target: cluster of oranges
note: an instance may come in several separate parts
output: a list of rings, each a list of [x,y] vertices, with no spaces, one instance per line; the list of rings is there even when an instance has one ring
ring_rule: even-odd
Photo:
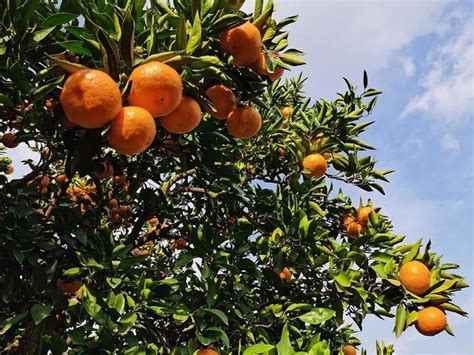
[[[425,264],[419,261],[416,260],[405,263],[400,269],[399,276],[400,281],[406,290],[418,296],[421,296],[427,292],[431,286],[431,272]],[[415,323],[416,329],[422,334],[426,336],[433,336],[445,330],[447,326],[447,318],[445,312],[439,308],[434,306],[429,306],[418,312],[418,317]]]
[[[79,204],[80,209],[82,214],[87,210],[89,210],[96,206],[95,198],[94,196],[96,192],[97,188],[95,184],[85,184],[85,182],[81,180],[82,181],[77,181],[66,189],[66,193],[70,199],[73,204]],[[56,178],[56,183],[58,178],[62,182],[62,174]]]
[[[130,216],[133,212],[132,208],[128,205],[120,205],[117,199],[113,198],[108,201],[107,206],[109,209],[109,219],[112,224],[116,224],[125,220],[124,226],[126,227],[130,227],[131,223],[127,221],[126,222],[126,218]]]
[[[343,223],[346,232],[349,237],[356,239],[361,235],[365,233],[366,227],[368,223],[370,214],[372,213],[372,208],[368,206],[362,207],[358,210],[357,216],[347,215],[343,216]]]
[[[131,87],[127,100],[130,106],[122,107],[122,96],[118,85],[111,77],[102,71],[91,69],[80,70],[71,75],[64,84],[60,97],[61,104],[67,119],[62,125],[69,127],[75,125],[89,129],[100,128],[110,123],[111,127],[108,133],[109,145],[121,154],[135,155],[145,151],[152,143],[156,134],[155,117],[159,120],[162,127],[170,133],[179,134],[189,133],[197,127],[201,121],[201,108],[198,102],[189,96],[184,96],[181,76],[173,67],[161,62],[153,61],[141,65],[134,69],[130,75]],[[283,68],[276,68],[274,72],[267,71],[265,55],[262,51],[262,41],[259,29],[248,22],[223,33],[220,38],[220,44],[223,51],[233,56],[234,66],[249,66],[259,74],[266,75],[273,81],[283,74]],[[229,132],[237,138],[248,139],[257,134],[261,127],[261,115],[251,106],[238,106],[236,97],[232,91],[223,85],[214,85],[207,89],[206,93],[216,110],[207,110],[211,115],[219,119],[226,119]]]

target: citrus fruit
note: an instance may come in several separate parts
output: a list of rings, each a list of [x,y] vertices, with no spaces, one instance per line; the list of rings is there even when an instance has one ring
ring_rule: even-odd
[[[357,353],[357,351],[355,347],[351,345],[347,345],[343,347],[343,351],[344,355],[356,355]]]
[[[214,106],[217,111],[207,110],[207,113],[214,117],[218,119],[227,119],[230,112],[236,109],[236,98],[234,94],[230,89],[223,85],[214,85],[206,90],[206,94]]]
[[[368,224],[370,213],[372,212],[372,208],[370,207],[363,207],[359,209],[357,218],[359,223],[365,226]]]
[[[250,67],[252,70],[261,75],[267,76],[273,82],[279,79],[283,75],[284,71],[284,69],[280,67],[276,66],[273,72],[269,71],[267,66],[266,59],[266,55],[262,52],[261,52],[258,58]]]
[[[291,271],[286,267],[279,273],[279,276],[282,281],[289,282],[291,281],[292,275]]]
[[[231,135],[237,138],[244,139],[249,139],[255,136],[259,131],[262,125],[262,120],[259,112],[252,107],[248,106],[241,106],[232,111],[229,115],[227,121],[227,127]]]
[[[201,121],[201,109],[197,101],[187,96],[183,96],[181,101],[177,108],[166,116],[160,117],[160,123],[167,131],[171,133],[180,134],[189,133],[197,127]]]
[[[248,22],[228,30],[221,34],[220,39],[220,45],[222,50],[226,53],[233,56],[233,64],[236,66],[248,66],[255,62],[260,56],[262,45],[262,41],[260,32],[258,28],[249,22]]]
[[[108,140],[111,147],[121,154],[130,155],[136,155],[146,150],[152,143],[156,134],[156,125],[154,119],[150,113],[141,107],[131,106],[123,108],[117,117],[112,122],[110,131],[108,133]]]
[[[287,106],[282,109],[281,114],[284,118],[288,118],[293,112],[295,110],[291,107]]]
[[[14,133],[8,132],[4,134],[3,133],[2,139],[1,141],[4,146],[8,148],[13,148],[17,147],[19,143],[17,142],[16,141],[16,136]]]
[[[445,313],[440,309],[436,307],[431,307],[424,308],[424,309],[418,312],[418,317],[415,323],[416,329],[422,334],[426,336],[432,336],[436,335],[446,329],[447,323],[447,319]]]
[[[400,281],[405,288],[409,291],[417,295],[421,295],[425,293],[430,287],[431,281],[431,273],[427,266],[420,262],[415,260],[406,263],[400,268],[399,275]]]
[[[320,154],[311,154],[307,156],[306,156],[303,161],[303,169],[306,169],[310,171],[309,173],[305,173],[306,176],[311,177],[323,177],[326,172],[328,165],[326,159]]]
[[[119,113],[122,107],[122,99],[120,90],[116,82],[107,74],[101,71],[92,69],[83,69],[72,74],[66,81],[61,92],[60,101],[67,118],[71,122],[85,128],[98,128],[102,127],[115,118]]]
[[[164,63],[154,61],[139,66],[133,71],[130,77],[132,83],[128,99],[129,104],[133,106],[138,106],[143,108],[150,112],[153,117],[166,115],[176,109],[180,103],[182,98],[182,81],[178,72],[170,66]]]

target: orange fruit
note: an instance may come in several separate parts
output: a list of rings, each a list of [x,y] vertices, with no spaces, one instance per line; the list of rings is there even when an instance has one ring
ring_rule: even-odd
[[[45,103],[45,108],[46,106],[47,110],[52,111],[54,110],[54,101],[51,99],[47,99]]]
[[[227,127],[230,134],[237,138],[244,139],[249,139],[253,137],[258,133],[261,128],[262,124],[262,120],[260,115],[258,111],[252,107],[248,106],[241,106],[232,111],[229,115],[227,121]]]
[[[60,174],[62,175],[58,175],[55,179],[55,180],[58,185],[62,185],[66,182],[67,178],[65,174]]]
[[[50,180],[48,176],[42,176],[40,183],[41,186],[44,187],[48,187],[50,183]]]
[[[180,250],[185,248],[187,245],[187,240],[183,238],[177,238],[174,243],[172,243],[171,247],[172,249],[176,249]]]
[[[347,226],[355,221],[355,218],[353,216],[349,215],[345,215],[343,218],[343,222],[344,226]]]
[[[14,168],[12,164],[9,164],[6,169],[5,172],[6,175],[9,175],[13,173],[14,172]]]
[[[370,207],[363,207],[359,209],[358,214],[358,222],[363,225],[365,226],[368,224],[370,213],[372,212],[372,208]]]
[[[42,196],[43,194],[43,196],[47,194],[48,192],[48,188],[46,187],[41,187],[39,191]]]
[[[182,80],[178,72],[170,66],[160,62],[155,61],[141,65],[134,69],[130,77],[132,84],[128,98],[130,106],[138,106],[148,110],[153,117],[166,115],[176,109],[180,103],[182,98]]]
[[[107,204],[109,208],[112,208],[110,209],[118,207],[118,203],[117,199],[113,199],[109,200]]]
[[[399,277],[400,281],[405,288],[409,291],[417,295],[421,295],[425,293],[430,287],[431,283],[431,273],[427,266],[421,262],[415,260],[406,263],[401,267],[399,273]]]
[[[282,109],[281,114],[284,118],[288,118],[293,112],[294,111],[293,107],[291,107],[287,106]]]
[[[246,23],[228,30],[221,34],[220,39],[220,45],[222,50],[226,53],[233,56],[233,64],[236,66],[248,66],[255,62],[259,57],[261,53],[262,43],[261,35],[259,29],[248,21]]]
[[[218,355],[218,351],[217,353],[215,350],[208,348],[206,349],[202,349],[198,351],[197,355]]]
[[[125,184],[126,180],[125,176],[115,176],[114,179],[114,181],[116,184],[121,186],[121,185]]]
[[[355,347],[351,345],[347,345],[343,347],[343,351],[344,355],[356,355],[357,353],[357,351]]]
[[[274,72],[269,72],[268,69],[266,61],[266,55],[262,52],[261,51],[258,58],[250,67],[252,70],[261,75],[264,75],[270,78],[271,81],[273,82],[279,79],[283,75],[284,71],[284,69],[280,67],[275,67]]]
[[[115,213],[111,216],[110,220],[112,223],[116,223],[120,221],[121,221],[122,218],[120,214],[116,213]]]
[[[364,231],[363,226],[356,222],[351,222],[353,223],[348,224],[346,230],[347,233],[350,237],[355,239],[359,237]]]
[[[1,141],[4,146],[8,148],[13,148],[17,147],[19,143],[17,142],[16,141],[16,136],[14,133],[8,132],[4,134],[3,133],[2,139]]]
[[[72,74],[66,81],[61,92],[60,101],[67,118],[71,122],[85,128],[98,128],[102,127],[115,118],[119,113],[122,107],[122,99],[119,87],[115,81],[107,74],[101,71],[92,69],[83,69]]]
[[[148,222],[152,225],[154,226],[158,224],[158,218],[156,217],[152,217],[154,218],[151,218]]]
[[[424,308],[424,309],[418,312],[418,317],[415,323],[416,329],[422,334],[426,336],[432,336],[436,335],[446,329],[447,323],[447,319],[445,313],[440,309],[436,307],[431,307]]]
[[[291,281],[292,275],[291,271],[286,267],[279,273],[279,276],[282,281],[289,282]]]
[[[304,174],[309,177],[321,177],[325,174],[328,167],[328,165],[326,159],[320,154],[311,154],[307,156],[306,156],[303,161],[303,169],[307,169],[311,171],[309,173]]]
[[[214,85],[206,90],[206,94],[214,106],[217,111],[207,110],[207,113],[214,117],[218,119],[227,119],[230,112],[236,109],[236,98],[234,94],[230,89],[223,85]]]
[[[201,121],[201,109],[197,101],[187,96],[183,96],[181,102],[177,108],[173,111],[167,115],[160,118],[160,123],[167,131],[171,133],[180,134],[189,133],[197,127]]]
[[[83,284],[81,280],[76,280],[69,282],[62,279],[58,279],[56,283],[56,286],[60,289],[66,294],[73,294],[77,292],[81,287]]]
[[[123,108],[116,118],[112,122],[110,131],[108,133],[108,140],[111,147],[116,150],[117,153],[127,155],[135,155],[143,152],[150,146],[153,141],[156,134],[156,125],[154,119],[150,113],[141,107],[131,106]]]

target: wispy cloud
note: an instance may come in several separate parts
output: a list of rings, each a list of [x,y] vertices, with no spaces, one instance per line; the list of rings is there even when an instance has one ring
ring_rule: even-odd
[[[402,116],[406,116],[418,113],[427,118],[439,121],[444,125],[448,124],[452,128],[458,127],[462,123],[473,118],[474,98],[473,82],[474,78],[474,42],[473,35],[474,21],[472,16],[465,15],[463,19],[458,19],[459,24],[457,29],[455,24],[451,25],[454,30],[447,36],[441,45],[433,49],[428,55],[425,63],[428,70],[420,81],[421,93],[412,98],[407,105]],[[457,149],[453,139],[449,139],[448,143],[442,146],[450,149]]]
[[[459,152],[461,148],[461,144],[459,140],[450,133],[445,133],[442,138],[441,141],[441,148],[445,151],[452,153],[457,153]]]
[[[404,77],[407,79],[412,78],[415,74],[416,70],[416,66],[414,62],[413,57],[409,56],[402,56],[404,57],[400,57],[400,63],[402,67]]]

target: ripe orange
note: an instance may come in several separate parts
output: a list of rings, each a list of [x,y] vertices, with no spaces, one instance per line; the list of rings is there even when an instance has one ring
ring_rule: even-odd
[[[218,119],[227,119],[230,112],[236,109],[236,98],[234,94],[230,89],[223,85],[214,85],[206,90],[206,94],[215,107],[216,111],[208,110],[207,109],[207,113],[214,117]]]
[[[39,191],[42,196],[43,194],[43,196],[47,194],[48,192],[48,188],[46,187],[41,187]]]
[[[415,260],[406,263],[400,268],[399,275],[400,280],[404,287],[409,291],[417,295],[421,295],[425,293],[430,287],[431,281],[431,273],[427,266],[420,262]]]
[[[291,281],[292,275],[291,271],[286,267],[279,273],[279,276],[282,281],[289,282]]]
[[[197,355],[218,355],[218,351],[217,353],[215,350],[208,348],[206,349],[202,349],[198,351]]]
[[[416,329],[422,334],[426,336],[432,336],[436,335],[446,329],[447,323],[447,319],[445,313],[440,309],[436,307],[431,307],[424,308],[424,309],[418,312],[418,317],[415,323]]]
[[[169,65],[156,61],[141,65],[134,69],[130,77],[132,84],[128,99],[130,105],[144,108],[154,117],[166,115],[176,109],[180,103],[182,98],[182,80],[178,72]]]
[[[311,171],[309,173],[304,174],[309,177],[321,177],[325,174],[328,167],[328,165],[326,159],[320,154],[311,154],[307,156],[306,156],[303,161],[303,169],[307,169]]]
[[[277,80],[282,76],[284,72],[283,68],[277,66],[274,70],[274,72],[269,72],[267,66],[265,53],[261,52],[258,58],[250,67],[252,70],[261,75],[264,75],[269,77],[272,82],[276,81]]]
[[[364,231],[364,227],[358,223],[357,222],[353,222],[349,224],[348,224],[346,228],[346,231],[347,233],[350,237],[355,239],[359,237]]]
[[[359,209],[358,214],[358,222],[364,226],[365,226],[368,224],[370,213],[372,212],[372,208],[370,207],[363,207]]]
[[[48,187],[50,183],[50,180],[48,176],[42,176],[40,183],[41,186],[44,187]]]
[[[118,207],[118,203],[117,199],[113,199],[109,200],[107,204],[109,208],[116,208]]]
[[[189,133],[197,127],[201,121],[201,109],[197,101],[187,96],[183,96],[181,102],[177,108],[173,111],[167,115],[160,118],[160,123],[167,131],[171,133],[180,134]]]
[[[117,117],[112,121],[111,128],[108,134],[108,140],[111,147],[121,154],[128,155],[135,155],[143,152],[150,146],[153,141],[156,134],[156,125],[154,119],[150,113],[141,107],[131,106],[123,108]]]
[[[16,141],[16,136],[14,133],[8,132],[4,134],[3,133],[2,139],[1,141],[4,146],[8,148],[13,148],[17,147],[19,143],[17,142]]]
[[[122,107],[122,99],[120,90],[116,82],[107,74],[101,71],[92,69],[84,69],[74,73],[66,80],[60,96],[60,101],[63,109],[69,121],[85,128],[98,128],[102,127],[115,118],[119,113]]]
[[[62,279],[58,279],[56,283],[56,286],[60,289],[66,294],[73,294],[77,292],[81,287],[83,285],[82,281],[78,279],[70,282]]]
[[[55,107],[54,101],[51,99],[47,99],[45,103],[45,108],[46,106],[47,110],[52,111],[54,110],[54,105]]]
[[[62,185],[66,182],[67,178],[65,174],[60,174],[62,175],[58,175],[55,179],[55,180],[58,185]]]
[[[357,353],[357,351],[355,347],[351,345],[347,345],[343,347],[343,351],[344,355],[356,355]]]
[[[220,45],[222,50],[226,53],[233,56],[233,62],[235,66],[248,66],[255,62],[259,57],[261,53],[262,43],[261,35],[259,29],[249,22],[247,22],[239,26],[233,28],[221,34],[220,39]]]
[[[148,222],[150,222],[148,223],[154,226],[158,224],[158,218],[156,217],[151,218]]]
[[[5,172],[6,175],[9,175],[13,173],[14,172],[14,168],[13,165],[9,164],[6,169]]]
[[[291,107],[287,106],[282,109],[281,113],[284,118],[288,118],[293,112],[295,110]]]
[[[172,249],[176,249],[180,250],[185,248],[187,245],[187,240],[183,238],[179,238],[175,240],[175,242],[171,245]]]
[[[344,217],[343,215],[343,223],[345,227],[346,225],[346,227],[355,221],[355,218],[353,216],[349,215],[345,215]]]
[[[237,138],[244,139],[249,139],[255,136],[259,131],[262,125],[262,120],[259,112],[252,107],[248,106],[242,106],[237,108],[229,114],[227,121],[227,127],[230,134]]]

